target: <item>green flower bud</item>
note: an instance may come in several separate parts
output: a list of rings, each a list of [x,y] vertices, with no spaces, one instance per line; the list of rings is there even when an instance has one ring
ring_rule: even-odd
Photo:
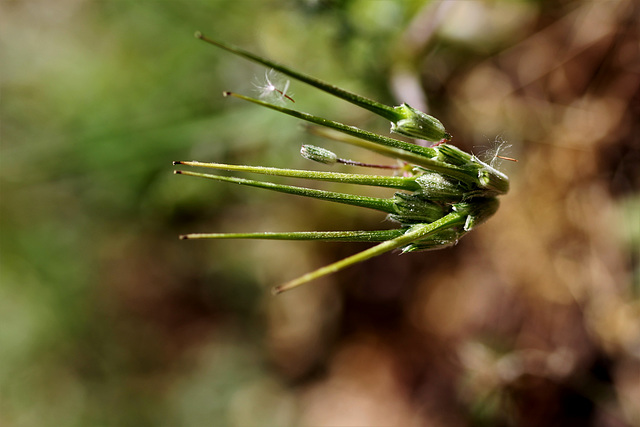
[[[452,211],[460,214],[467,215],[463,225],[454,225],[418,240],[402,248],[403,253],[428,250],[438,249],[453,245],[468,232],[478,225],[484,222],[497,211],[499,204],[498,199],[494,197],[476,197],[467,202],[455,204],[451,206]]]
[[[338,160],[337,155],[329,150],[319,147],[311,145],[302,145],[300,152],[301,155],[306,159],[325,164],[335,164]]]
[[[421,139],[433,142],[437,142],[451,139],[451,135],[446,132],[444,127],[440,121],[434,117],[416,109],[404,103],[404,104],[394,107],[394,110],[397,114],[398,119],[391,123],[391,131],[395,133],[413,138]]]
[[[415,182],[421,186],[422,192],[424,195],[432,199],[443,200],[461,200],[466,196],[468,196],[468,192],[464,185],[458,181],[450,179],[440,174],[432,172],[426,172],[415,178]]]
[[[438,159],[446,163],[460,168],[465,171],[469,178],[466,182],[478,188],[483,189],[489,194],[504,194],[508,192],[509,186],[509,180],[507,176],[501,172],[487,164],[479,160],[477,157],[449,144],[443,144],[435,148],[438,152]]]
[[[440,249],[457,244],[458,240],[466,233],[459,227],[452,227],[447,229],[446,229],[412,243],[402,248],[402,253],[407,253],[411,252],[433,250]]]
[[[423,196],[419,193],[399,193],[395,194],[393,200],[397,213],[389,215],[389,219],[404,224],[411,224],[428,222],[432,222],[443,217],[446,213],[442,205],[434,202]]]
[[[484,222],[496,212],[499,206],[498,198],[490,197],[485,198],[481,197],[471,199],[469,202],[454,204],[453,209],[455,212],[462,213],[467,215],[464,227],[465,232],[469,231],[476,226]]]

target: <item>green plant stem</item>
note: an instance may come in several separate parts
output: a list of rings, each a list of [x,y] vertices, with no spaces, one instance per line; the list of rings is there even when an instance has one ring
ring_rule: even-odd
[[[305,74],[296,71],[286,66],[259,56],[238,47],[208,38],[200,32],[196,32],[195,36],[203,41],[249,60],[274,69],[288,76],[317,88],[351,103],[366,109],[387,119],[393,122],[399,119],[398,114],[394,108],[345,90]]]
[[[413,226],[400,236],[390,240],[385,241],[371,248],[311,272],[277,287],[272,290],[275,295],[292,289],[311,281],[336,272],[355,264],[408,244],[416,240],[423,238],[440,230],[464,223],[466,219],[466,214],[457,212],[451,212],[440,219],[428,224],[418,224]]]
[[[312,241],[335,242],[380,242],[395,238],[403,234],[405,230],[401,229],[392,229],[390,230],[356,231],[323,231],[301,232],[281,232],[283,233],[271,232],[241,233],[193,233],[180,236],[181,239],[249,239],[272,240],[293,240]]]
[[[266,167],[239,165],[234,165],[215,163],[208,163],[193,161],[180,161],[173,164],[209,168],[219,170],[235,171],[255,173],[266,175],[282,176],[332,182],[374,186],[415,191],[420,190],[421,186],[412,178],[387,176],[356,174],[300,170]]]
[[[182,171],[178,170],[173,173],[216,180],[267,189],[280,192],[314,198],[361,207],[364,207],[394,214],[398,213],[393,200],[387,199],[339,193],[302,187],[283,185],[274,183],[251,180],[240,178],[220,176],[187,171]]]
[[[223,96],[231,96],[263,106],[297,118],[315,124],[335,129],[341,132],[379,144],[384,146],[396,148],[407,152],[417,154],[424,160],[436,157],[438,153],[435,149],[429,147],[425,147],[391,138],[380,135],[360,129],[356,127],[347,125],[310,114],[273,104],[250,97],[232,92],[224,91]]]

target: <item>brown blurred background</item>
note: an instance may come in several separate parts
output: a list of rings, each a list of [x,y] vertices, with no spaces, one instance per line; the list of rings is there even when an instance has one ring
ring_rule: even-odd
[[[176,1],[4,1],[0,2],[1,131],[0,186],[0,426],[289,426],[640,426],[640,28],[637,1],[450,1],[444,2],[364,0]],[[224,89],[255,95],[254,84],[265,70],[192,38],[196,30],[241,46],[390,105],[405,102],[436,115],[454,136],[453,144],[480,155],[510,144],[503,154],[520,160],[500,165],[513,183],[496,216],[450,249],[404,255],[388,254],[278,297],[270,296],[269,287],[368,247],[360,244],[229,241],[178,241],[180,233],[205,232],[376,229],[389,226],[378,213],[172,174],[171,160],[196,160],[314,169],[297,155],[300,143],[320,144],[359,161],[380,161],[377,156],[308,135],[294,119],[219,95]],[[346,103],[294,82],[291,88],[298,109],[384,133],[389,124]]]

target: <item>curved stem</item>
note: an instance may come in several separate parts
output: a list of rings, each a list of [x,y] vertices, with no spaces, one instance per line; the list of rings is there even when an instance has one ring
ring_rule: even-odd
[[[284,292],[321,277],[334,273],[352,265],[369,259],[405,245],[419,239],[423,238],[440,230],[446,228],[463,223],[466,221],[466,215],[462,213],[453,212],[448,214],[440,219],[428,224],[419,224],[412,227],[400,236],[386,241],[366,250],[331,264],[304,275],[298,278],[276,287],[272,291],[275,295]]]

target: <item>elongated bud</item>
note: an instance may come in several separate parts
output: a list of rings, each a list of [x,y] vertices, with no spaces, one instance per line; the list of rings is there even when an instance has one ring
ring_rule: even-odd
[[[426,172],[414,179],[421,186],[422,192],[428,198],[436,200],[445,200],[449,201],[454,200],[461,200],[465,197],[469,197],[469,193],[463,184],[458,181],[451,180],[440,174],[431,172]]]
[[[302,145],[300,153],[304,158],[309,160],[325,164],[329,164],[331,165],[337,163],[338,159],[336,154],[324,148],[319,147],[312,145]]]
[[[416,109],[405,103],[401,105],[393,108],[399,118],[391,123],[391,131],[395,133],[414,138],[422,139],[433,142],[438,142],[443,140],[447,141],[451,139],[451,135],[446,132],[445,128],[439,120],[434,117]]]
[[[427,223],[435,221],[443,217],[446,213],[442,205],[431,201],[419,193],[412,193],[412,194],[397,192],[394,196],[393,200],[397,213],[390,214],[387,218],[405,225],[428,222]]]
[[[455,226],[447,229],[441,230],[434,234],[414,242],[402,248],[402,253],[406,253],[420,251],[424,251],[440,249],[457,244],[458,241],[465,233],[460,226]]]

